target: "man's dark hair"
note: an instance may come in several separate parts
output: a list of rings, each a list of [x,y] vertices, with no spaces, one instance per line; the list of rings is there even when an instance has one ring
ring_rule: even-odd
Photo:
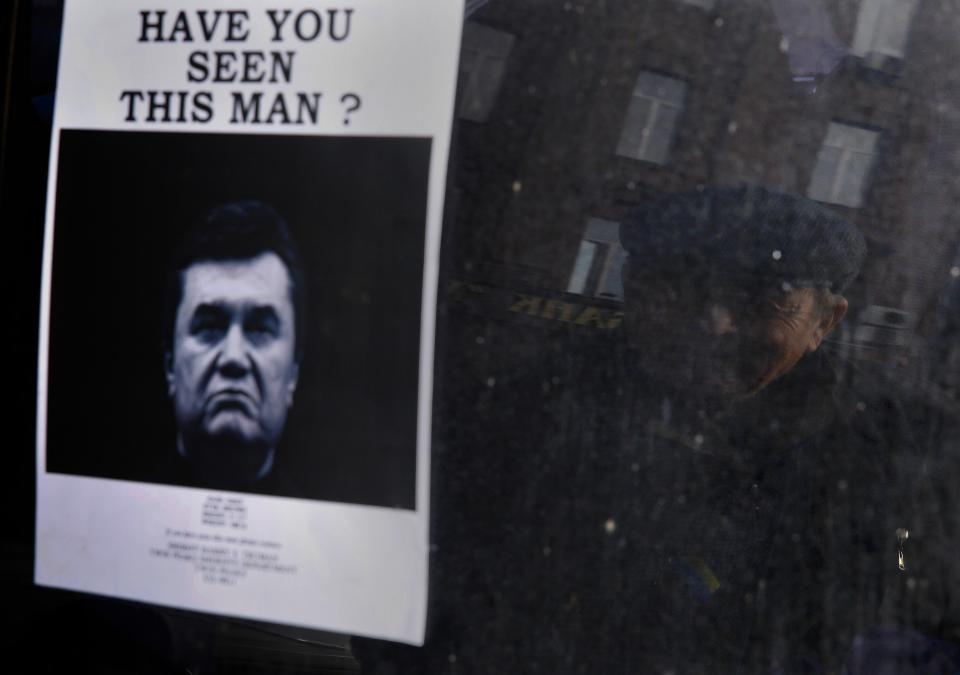
[[[217,206],[192,224],[175,250],[168,269],[165,287],[163,339],[165,350],[171,351],[176,313],[182,299],[184,271],[197,262],[247,260],[269,252],[276,254],[285,265],[290,279],[289,292],[295,315],[295,359],[300,363],[305,337],[306,303],[303,267],[297,246],[287,223],[273,208],[259,201],[240,201]]]

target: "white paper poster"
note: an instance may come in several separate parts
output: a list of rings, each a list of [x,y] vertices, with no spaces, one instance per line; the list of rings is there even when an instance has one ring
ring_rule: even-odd
[[[310,2],[66,0],[46,214],[38,401],[37,583],[150,603],[421,644],[426,610],[432,367],[440,228],[463,5],[443,0],[357,0],[330,6]]]

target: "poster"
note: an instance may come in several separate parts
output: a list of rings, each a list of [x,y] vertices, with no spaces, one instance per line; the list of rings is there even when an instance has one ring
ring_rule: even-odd
[[[422,644],[426,611],[432,364],[441,216],[463,6],[441,0],[356,0],[331,6],[313,2],[68,0],[65,6],[51,156],[43,266],[37,433],[37,526],[35,579],[38,584],[193,610]]]

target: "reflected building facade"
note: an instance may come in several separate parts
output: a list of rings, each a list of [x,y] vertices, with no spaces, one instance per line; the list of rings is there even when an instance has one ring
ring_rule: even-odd
[[[506,315],[573,323],[584,305],[615,317],[622,294],[617,226],[628,212],[654,195],[712,185],[759,184],[806,196],[829,206],[860,227],[869,243],[868,264],[849,294],[852,311],[831,345],[846,357],[903,369],[918,385],[937,376],[926,346],[935,329],[960,237],[953,215],[960,200],[960,75],[953,66],[960,57],[960,16],[950,0],[843,0],[835,3],[818,0],[651,0],[640,3],[487,3],[475,8],[465,25],[458,130],[451,198],[454,207],[455,277],[497,290]],[[596,328],[616,327],[606,318],[580,324]]]

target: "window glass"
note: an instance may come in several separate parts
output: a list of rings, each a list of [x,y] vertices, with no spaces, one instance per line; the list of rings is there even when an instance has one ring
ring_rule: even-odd
[[[621,300],[623,296],[621,271],[626,255],[619,241],[619,223],[591,217],[587,224],[567,288],[567,292],[585,295],[593,295]]]
[[[713,9],[716,0],[679,0],[679,1],[689,5],[696,6],[708,10]]]
[[[97,601],[32,585],[35,401],[15,395],[2,520],[10,539],[0,556],[14,616],[13,643],[39,670],[112,672],[595,673],[742,673],[746,675],[960,673],[960,67],[960,4],[955,0],[466,0],[444,205],[434,353],[428,627],[422,647],[176,611],[153,605]],[[3,41],[5,90],[0,158],[0,215],[13,240],[15,316],[24,317],[11,360],[17,392],[35,392],[43,227],[61,1],[19,0],[0,10],[14,28]],[[358,431],[389,448],[391,416],[384,406],[395,354],[312,362],[327,377],[338,372],[346,394],[334,394],[344,435],[350,435],[356,400],[382,412],[383,422]],[[306,270],[323,297],[357,300],[348,320],[320,311],[309,340],[316,355],[345,320],[374,333],[396,330],[359,290],[323,267]],[[384,259],[413,259],[423,253],[374,236],[362,242]],[[354,541],[347,522],[317,546],[317,564],[343,552],[328,540]],[[302,480],[343,485],[357,473],[344,463]],[[381,167],[370,181],[403,191],[409,176]],[[388,291],[396,282],[379,266],[356,271]],[[69,314],[97,335],[95,309],[78,306]],[[350,373],[385,371],[370,388]],[[391,104],[367,99],[354,115]],[[103,184],[103,209],[117,202]],[[365,208],[386,210],[364,193]],[[363,27],[364,3],[353,17]]]
[[[686,93],[686,83],[669,77],[650,72],[641,72],[636,82],[616,150],[617,155],[664,165],[667,160],[675,129]]]
[[[918,0],[861,0],[852,48],[854,54],[869,58],[873,55],[882,55],[903,58],[911,24]]]
[[[460,65],[461,95],[458,113],[461,118],[477,122],[486,121],[495,102],[506,67],[509,54],[515,38],[510,34],[468,21],[464,25],[462,41],[462,53]]]
[[[875,159],[878,133],[873,131],[831,121],[826,137],[818,154],[808,191],[809,197],[821,201],[859,208],[863,202],[864,192],[868,187],[868,181]]]

